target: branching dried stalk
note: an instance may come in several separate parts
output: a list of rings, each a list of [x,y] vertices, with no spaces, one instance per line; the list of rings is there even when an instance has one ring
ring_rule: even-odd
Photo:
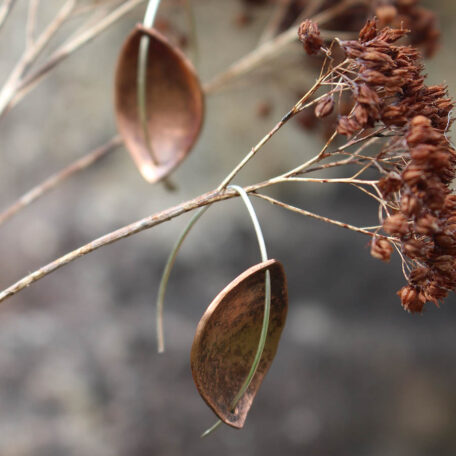
[[[238,196],[237,192],[226,190],[226,188],[241,170],[255,155],[270,138],[276,133],[295,115],[299,112],[299,108],[317,89],[322,83],[330,77],[331,73],[319,78],[315,85],[284,117],[244,158],[221,183],[218,188],[166,210],[144,218],[105,235],[86,244],[59,258],[28,275],[0,293],[0,302],[1,302],[65,265],[102,247],[170,220],[195,209]],[[280,176],[252,185],[244,187],[245,191],[249,193],[281,183],[285,183],[293,180],[292,176],[297,173],[301,174],[326,157],[325,152],[332,141],[328,141],[322,150],[313,158]],[[322,183],[331,182],[331,179],[317,179],[313,178],[312,181],[318,181]],[[339,161],[339,166],[347,163],[346,159]],[[363,230],[364,234],[372,235],[368,230]],[[350,224],[342,227],[350,229]],[[344,178],[343,182],[350,182]],[[360,232],[359,227],[354,230]],[[357,182],[366,183],[358,180]]]
[[[0,28],[2,27],[6,20],[10,12],[16,1],[17,0],[3,0],[3,2],[0,7]]]
[[[51,176],[41,183],[34,187],[22,196],[14,203],[0,213],[0,226],[21,210],[28,206],[35,201],[67,179],[77,173],[89,167],[104,157],[109,153],[113,151],[122,144],[122,140],[120,136],[115,136],[105,144],[95,149],[58,172]]]
[[[335,61],[330,48],[324,47],[321,33],[314,22],[306,21],[298,28],[293,27],[255,50],[205,86],[208,93],[222,87],[229,81],[249,72],[296,39],[296,31],[309,54],[322,51],[326,56],[321,73],[312,87],[272,129],[240,162],[215,189],[178,205],[142,219],[96,239],[36,270],[0,293],[0,302],[63,266],[101,247],[155,226],[190,211],[237,196],[228,186],[269,140],[292,118],[305,108],[314,107],[317,118],[328,117],[344,96],[350,98],[353,104],[349,113],[339,117],[337,129],[318,153],[292,169],[262,182],[246,186],[244,190],[281,207],[371,237],[372,256],[388,261],[394,247],[402,257],[404,274],[410,284],[399,292],[403,306],[409,311],[421,311],[426,300],[437,302],[456,286],[455,253],[456,198],[447,187],[455,173],[456,153],[450,146],[446,134],[451,121],[453,102],[445,97],[446,89],[440,86],[428,87],[424,85],[418,53],[412,48],[392,44],[407,31],[387,29],[378,31],[374,22],[368,22],[362,30],[358,41],[337,40],[346,57],[340,63]],[[378,202],[379,224],[370,228],[354,226],[300,209],[256,192],[274,185],[291,182],[342,183],[354,186]],[[97,23],[60,46],[40,68],[26,74],[30,66],[74,10],[75,2],[69,0],[44,32],[34,41],[31,24],[27,48],[0,94],[0,114],[10,108],[59,63],[139,4],[142,0],[128,0],[113,10]],[[0,216],[0,223],[69,176],[93,163],[121,142],[115,137],[110,143],[80,160],[34,189]],[[318,14],[314,19],[321,23],[338,15],[350,6],[367,2],[359,0],[345,0]],[[349,178],[302,177],[306,173],[348,166],[352,170]],[[367,170],[375,171],[379,179],[361,179]],[[334,146],[335,137],[347,136],[346,144]],[[30,5],[30,24],[35,14],[32,1]],[[317,92],[326,90],[324,94],[317,96]]]
[[[20,101],[31,90],[60,63],[72,55],[79,49],[88,43],[127,14],[136,7],[146,0],[128,0],[111,11],[100,20],[58,47],[42,65],[32,71],[25,73],[28,68],[36,59],[56,33],[71,16],[75,10],[76,0],[68,0],[45,31],[40,36],[25,52],[0,92],[0,118]]]

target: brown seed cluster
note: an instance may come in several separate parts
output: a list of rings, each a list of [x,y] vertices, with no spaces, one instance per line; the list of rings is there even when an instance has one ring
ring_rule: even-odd
[[[383,227],[385,232],[400,239],[402,252],[410,260],[411,268],[408,285],[402,288],[398,293],[405,309],[412,312],[421,312],[425,303],[429,301],[437,304],[447,296],[448,292],[456,289],[456,195],[452,194],[449,185],[455,174],[456,154],[446,138],[444,131],[434,125],[430,118],[418,114],[407,124],[405,136],[405,147],[410,157],[401,168],[400,181],[396,183],[396,190],[389,176],[384,177],[379,183],[385,198],[396,204],[398,210],[384,220]],[[437,118],[435,124],[440,125]]]
[[[320,32],[317,24],[310,20],[306,19],[301,24],[298,30],[298,36],[299,40],[303,43],[305,51],[310,55],[317,54],[320,50],[323,44],[323,40],[320,36]]]
[[[390,139],[377,157],[388,157],[388,167],[378,185],[389,213],[383,222],[383,230],[398,246],[409,268],[408,284],[398,292],[403,306],[409,312],[421,312],[427,300],[437,305],[452,290],[456,290],[456,195],[452,194],[449,185],[455,176],[456,154],[445,134],[452,121],[451,114],[454,103],[447,95],[446,86],[425,86],[419,52],[412,47],[394,44],[408,32],[403,29],[384,28],[378,31],[376,21],[371,20],[362,28],[358,41],[342,41],[341,45],[348,59],[350,71],[354,74],[350,91],[354,100],[354,106],[350,114],[339,118],[338,132],[349,137],[365,129],[383,126]],[[372,242],[371,255],[388,262],[393,249],[386,237],[378,237]]]
[[[357,4],[349,6],[324,25],[328,30],[357,31],[365,24],[367,18],[376,15],[379,29],[388,26],[398,29],[409,30],[411,31],[403,36],[401,43],[409,43],[420,47],[426,57],[432,56],[438,48],[439,36],[435,13],[421,6],[419,0],[370,0],[363,4]],[[325,120],[316,124],[320,110],[313,111],[317,118],[313,118],[312,110],[306,113],[306,121],[302,122],[304,114],[300,116],[299,126],[307,130],[318,130],[326,140],[332,135],[337,121],[335,110],[331,113],[324,116]],[[279,30],[285,30],[294,23],[310,0],[292,0],[289,4],[287,13]],[[338,4],[342,0],[323,0],[315,13],[319,13]],[[363,123],[365,119],[366,111],[358,107],[356,115]],[[389,112],[385,112],[385,116],[395,116],[399,113],[393,107]],[[348,133],[352,126],[347,121],[345,126],[341,125],[341,129],[345,128]],[[346,114],[347,109],[341,109],[341,103],[339,103],[339,114]],[[350,111],[352,107],[349,101],[344,101]],[[307,58],[304,64],[309,65]],[[343,93],[340,101],[344,100]],[[322,59],[324,54],[320,53]]]

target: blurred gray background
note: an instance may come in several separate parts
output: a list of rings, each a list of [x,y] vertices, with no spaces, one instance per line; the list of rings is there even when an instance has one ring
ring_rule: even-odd
[[[241,271],[259,261],[256,241],[244,206],[237,200],[217,204],[203,217],[183,247],[170,280],[165,315],[166,354],[156,354],[154,303],[161,271],[173,243],[187,221],[188,215],[100,250],[61,269],[0,306],[0,456],[222,455],[397,456],[456,455],[456,302],[452,295],[439,310],[429,305],[422,316],[405,314],[395,293],[404,283],[397,257],[387,265],[371,258],[365,237],[255,201],[270,254],[284,263],[289,284],[289,317],[274,365],[266,378],[242,432],[224,428],[203,441],[199,435],[215,418],[197,393],[190,374],[189,355],[196,324],[213,297]],[[141,177],[123,148],[72,179],[0,227],[1,288],[60,255],[104,233],[213,188],[293,104],[315,69],[292,63],[302,47],[294,45],[272,65],[207,99],[207,114],[201,140],[173,177],[180,187],[177,193],[167,193],[161,185],[150,186]],[[131,28],[144,15],[144,4],[63,64],[0,122],[0,203],[3,208],[52,173],[109,139],[116,132],[112,107],[113,71],[119,47]],[[202,0],[194,1],[199,47],[198,69],[204,82],[256,45],[272,9],[252,8],[252,22],[246,28],[235,24],[238,14],[243,11],[240,1]],[[367,225],[375,223],[377,206],[364,196],[342,186],[298,185],[277,188],[271,193],[288,202],[343,221]],[[290,122],[236,180],[245,184],[267,178],[298,164],[321,147],[321,138]],[[426,65],[431,83],[448,82],[451,95],[456,93],[454,48],[456,4],[451,0],[432,3],[443,30],[441,51]],[[0,33],[0,74],[4,80],[23,49],[27,1],[18,0],[10,19]],[[63,2],[42,0],[38,26],[44,26]],[[160,12],[185,32],[185,13],[165,5]],[[265,102],[271,105],[269,117],[258,117],[258,105]]]

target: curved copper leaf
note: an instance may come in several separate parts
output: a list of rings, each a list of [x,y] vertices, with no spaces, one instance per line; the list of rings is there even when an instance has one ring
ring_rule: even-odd
[[[275,356],[282,330],[285,324],[287,309],[287,290],[285,273],[281,264],[276,260],[269,260],[252,267],[245,271],[220,292],[207,309],[198,325],[191,352],[191,365],[193,378],[200,394],[212,410],[228,425],[238,428],[242,428],[254,398]],[[234,398],[240,389],[251,367],[258,345],[264,312],[265,290],[265,272],[267,268],[270,272],[271,284],[271,309],[267,340],[260,363],[249,387],[238,403],[232,413],[230,409]]]
[[[181,51],[173,46],[159,33],[153,29],[146,29],[139,24],[125,41],[118,60],[115,81],[115,105],[117,125],[126,145],[142,175],[149,182],[156,182],[165,177],[185,158],[199,135],[204,113],[203,93],[198,79],[192,65]],[[144,33],[150,37],[147,71],[147,90],[146,101],[148,120],[148,128],[151,148],[158,164],[155,164],[144,138],[143,126],[140,121],[137,98],[137,77],[139,42]]]

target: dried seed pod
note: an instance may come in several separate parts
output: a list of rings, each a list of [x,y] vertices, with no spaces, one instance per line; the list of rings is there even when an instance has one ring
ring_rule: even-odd
[[[380,98],[376,92],[365,84],[360,84],[356,95],[356,100],[360,103],[376,106],[381,103],[380,102]]]
[[[444,209],[448,211],[452,211],[456,210],[456,194],[448,194],[445,198]]]
[[[422,241],[415,239],[408,239],[403,245],[403,250],[409,258],[424,258],[426,255],[428,250],[426,243]]]
[[[439,233],[441,234],[436,234],[434,237],[435,244],[439,246],[441,249],[453,251],[451,250],[454,249],[455,243],[455,241],[453,237],[446,234]]]
[[[419,200],[412,194],[403,194],[400,203],[400,209],[403,214],[409,217],[413,216],[418,214],[421,208],[421,205]]]
[[[339,119],[337,127],[337,132],[342,135],[343,135],[350,137],[362,127],[359,124],[356,119],[347,117],[342,115]]]
[[[437,217],[435,217],[430,214],[425,214],[416,220],[415,224],[415,228],[416,232],[425,235],[431,235],[437,233],[440,229]]]
[[[383,224],[383,229],[386,233],[394,235],[403,235],[408,234],[409,230],[407,218],[401,213],[397,213],[386,218]]]
[[[385,177],[381,178],[378,185],[382,193],[385,198],[391,195],[391,193],[398,191],[401,187],[403,183],[401,176],[396,172],[393,171],[388,173]]]
[[[330,95],[323,98],[316,104],[315,111],[315,116],[318,118],[323,118],[329,115],[333,112],[334,104],[334,97]]]
[[[409,164],[402,172],[402,177],[405,182],[411,187],[416,185],[425,178],[425,167],[413,164]]]
[[[358,103],[355,107],[353,112],[353,116],[356,120],[360,127],[364,127],[367,123],[369,119],[369,116],[366,107],[363,105]]]
[[[433,282],[428,285],[425,289],[425,295],[426,299],[433,302],[437,306],[439,306],[439,301],[444,299],[447,295],[449,291],[443,288],[437,283]]]
[[[368,20],[367,22],[361,30],[359,34],[359,38],[361,42],[365,42],[369,41],[374,38],[377,34],[377,30],[375,18],[371,20]]]
[[[379,259],[385,262],[389,262],[393,251],[393,247],[387,239],[383,238],[376,239],[374,238],[372,242],[371,249],[371,255],[375,258]]]
[[[400,297],[403,308],[407,311],[411,313],[421,313],[424,306],[424,302],[418,290],[413,287],[409,285],[400,289],[397,293]]]
[[[429,269],[426,267],[419,267],[411,271],[410,276],[410,283],[414,284],[415,285],[420,284],[424,282],[428,279],[429,275]]]
[[[317,54],[320,50],[323,45],[323,41],[321,37],[318,25],[314,22],[306,18],[300,25],[298,31],[298,38],[303,44],[306,51],[309,55]]]
[[[221,420],[233,427],[242,428],[254,398],[275,355],[287,314],[287,291],[285,274],[282,265],[276,260],[267,260],[248,269],[235,279],[217,295],[204,314],[198,325],[191,352],[191,369],[196,386],[203,399]],[[251,367],[257,348],[263,320],[265,297],[265,270],[270,270],[271,290],[271,309],[267,339],[258,368],[246,392],[240,399],[233,411],[231,409],[233,400],[240,389]]]
[[[433,266],[442,272],[449,272],[454,269],[454,265],[455,261],[452,255],[442,255],[432,260]]]
[[[181,51],[170,44],[167,39],[155,30],[137,26],[125,41],[118,60],[115,81],[115,104],[117,125],[126,145],[142,175],[149,182],[157,182],[165,177],[185,158],[199,135],[202,123],[204,111],[203,92],[193,67]],[[144,136],[143,126],[140,120],[137,97],[137,76],[139,43],[145,33],[150,37],[148,64],[146,73],[147,83],[146,103],[148,120],[147,124],[150,143],[149,148]]]

